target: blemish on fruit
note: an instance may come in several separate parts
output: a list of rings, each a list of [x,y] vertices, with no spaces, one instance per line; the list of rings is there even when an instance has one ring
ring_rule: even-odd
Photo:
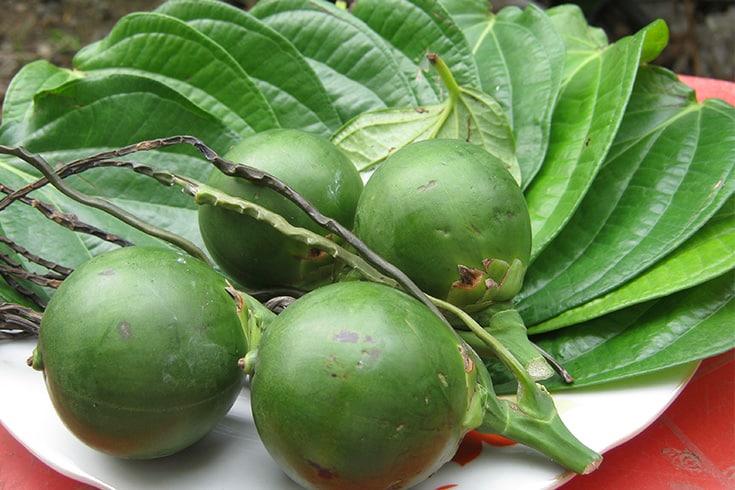
[[[310,248],[308,254],[305,258],[307,260],[318,260],[323,259],[329,257],[329,254],[326,252],[317,248],[313,247],[314,248]]]
[[[358,333],[346,330],[343,330],[336,334],[332,337],[335,341],[343,343],[356,343],[359,341],[359,337]]]
[[[459,351],[463,359],[464,363],[465,372],[468,373],[472,372],[474,368],[474,362],[468,353],[466,348],[462,345],[458,345]]]
[[[437,181],[432,179],[427,183],[418,187],[417,190],[421,192],[425,191],[430,189],[436,185]]]
[[[128,340],[132,336],[131,325],[130,323],[124,321],[120,321],[122,322],[118,323],[117,328],[121,338],[124,340]]]
[[[363,356],[369,360],[374,361],[380,358],[381,353],[381,349],[364,349],[362,352]]]
[[[324,467],[313,461],[308,461],[308,464],[317,471],[318,478],[330,480],[337,476],[329,469]]]
[[[235,300],[236,304],[236,310],[238,314],[242,313],[245,307],[244,300],[234,286],[228,281],[226,281],[225,291]]]

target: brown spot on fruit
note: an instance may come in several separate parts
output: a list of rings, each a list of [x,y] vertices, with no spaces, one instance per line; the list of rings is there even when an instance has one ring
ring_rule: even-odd
[[[460,280],[453,282],[452,287],[467,289],[473,289],[479,285],[482,280],[483,272],[479,270],[465,266],[461,264],[457,266]]]
[[[464,362],[465,372],[468,373],[472,372],[474,368],[474,362],[470,356],[466,348],[462,345],[457,345]]]
[[[118,323],[117,328],[121,338],[124,340],[128,340],[132,336],[131,325],[130,323],[124,321],[120,321],[122,322]]]
[[[317,476],[322,479],[330,480],[338,476],[330,470],[313,461],[308,461],[308,464],[317,471]]]
[[[358,333],[345,330],[343,330],[336,334],[332,337],[335,341],[343,343],[356,343],[359,341],[359,337]]]
[[[436,185],[437,181],[432,179],[433,180],[431,180],[425,184],[418,187],[417,190],[421,192],[425,191],[430,189]]]

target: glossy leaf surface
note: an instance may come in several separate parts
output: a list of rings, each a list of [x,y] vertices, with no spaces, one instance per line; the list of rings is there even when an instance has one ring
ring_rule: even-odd
[[[533,257],[537,256],[564,226],[587,192],[606,156],[621,120],[630,95],[638,68],[644,35],[640,33],[634,36],[624,38],[603,49],[595,48],[594,52],[563,84],[552,118],[549,144],[543,165],[526,191],[534,236]]]
[[[319,77],[330,95],[331,101],[344,123],[362,112],[385,107],[408,106],[419,104],[419,88],[404,72],[387,42],[370,29],[357,18],[327,2],[308,0],[271,0],[259,2],[250,12],[290,40],[307,60]]]
[[[629,282],[610,292],[574,308],[569,309],[550,319],[535,325],[529,329],[529,334],[537,334],[580,323],[632,305],[666,296],[697,284],[705,282],[735,269],[735,229],[732,225],[735,219],[735,203],[730,199],[713,218],[684,243],[670,254],[646,271]]]
[[[306,61],[289,41],[275,31],[244,11],[221,2],[213,3],[191,0],[179,0],[163,4],[156,11],[182,20],[221,46],[241,67],[267,99],[281,127],[299,128],[328,137],[339,127],[340,123],[336,110],[329,102],[328,96],[319,79]],[[253,55],[258,52],[264,55]]]
[[[577,377],[574,386],[582,386],[612,379],[619,379],[678,365],[704,358],[735,348],[735,338],[731,333],[732,318],[735,313],[735,277],[731,272],[701,285],[673,294],[659,300],[638,305],[561,331],[553,337],[538,339],[538,344],[559,360]],[[551,389],[561,389],[565,387],[558,382],[548,384]]]
[[[120,20],[106,38],[80,51],[74,58],[75,65],[85,71],[135,74],[156,80],[168,86],[240,134],[245,134],[279,126],[269,104],[250,78],[227,52],[222,47],[187,24],[173,17],[154,13],[136,13],[127,16]],[[187,57],[177,56],[178,53],[187,53]]]
[[[434,75],[430,72],[426,59],[427,54],[432,53],[441,57],[447,65],[459,85],[480,88],[480,77],[475,60],[465,37],[448,19],[449,13],[445,11],[440,2],[432,0],[398,1],[364,0],[356,3],[352,13],[383,38],[399,53],[407,58],[413,64],[406,75],[421,81],[426,80],[435,90],[438,99],[442,99],[445,92]]]
[[[605,163],[586,196],[563,230],[529,268],[518,307],[528,325],[532,325],[611,291],[630,280],[677,248],[707,222],[735,190],[735,182],[732,177],[735,154],[735,109],[721,101],[709,100],[702,104],[696,103],[692,91],[681,85],[675,77],[659,69],[648,69],[641,72],[631,104],[636,109],[628,112]],[[684,269],[674,269],[675,280],[695,282]]]
[[[517,181],[521,179],[520,171],[515,153],[515,141],[507,117],[498,103],[486,94],[466,87],[457,87],[456,92],[439,105],[386,109],[363,113],[342,127],[333,137],[333,142],[345,152],[360,171],[371,171],[393,152],[410,143],[432,138],[448,138],[465,140],[479,145],[503,162]]]
[[[524,10],[516,8],[505,8],[496,15],[479,10],[471,17],[465,17],[463,31],[471,45],[474,56],[481,69],[479,88],[499,101],[509,118],[516,141],[517,155],[523,178],[523,186],[527,187],[541,166],[548,146],[552,114],[559,93],[565,58],[565,47],[562,39],[547,15],[532,4]]]

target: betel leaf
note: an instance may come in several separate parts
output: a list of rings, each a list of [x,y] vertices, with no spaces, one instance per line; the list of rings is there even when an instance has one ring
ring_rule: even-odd
[[[36,93],[59,85],[71,79],[81,77],[80,73],[72,70],[60,68],[44,60],[37,60],[26,65],[13,77],[7,90],[2,107],[2,121],[4,125],[13,122],[21,122],[30,116],[33,98]]]
[[[11,247],[9,243],[4,243],[9,235],[0,222],[0,235],[4,238],[3,243],[0,243],[0,251],[3,257],[2,263],[3,273],[0,277],[0,303],[8,303],[15,304],[34,309],[40,310],[41,306],[37,302],[44,302],[48,299],[49,295],[43,287],[19,276],[15,276],[9,271],[13,268],[19,266],[27,270],[34,270],[35,264],[29,263],[22,255],[18,253],[17,244]],[[35,267],[42,273],[48,272],[41,267]]]
[[[34,152],[44,153],[72,150],[80,157],[89,155],[89,149],[111,149],[145,140],[189,132],[208,139],[213,147],[221,150],[239,139],[238,133],[170,87],[148,77],[119,73],[114,73],[71,80],[55,88],[37,93],[34,98],[32,116],[12,131],[10,135],[0,132],[0,142],[7,145],[22,145]]]
[[[289,41],[257,19],[243,10],[219,1],[185,0],[174,0],[162,4],[156,11],[182,20],[221,46],[242,68],[258,87],[268,101],[281,127],[297,128],[328,137],[341,126],[338,114],[332,105],[322,84],[307,62]]]
[[[566,46],[565,51],[566,60],[564,66],[563,80],[567,80],[582,66],[588,63],[590,59],[597,56],[596,51],[603,49],[608,45],[607,35],[603,29],[589,25],[581,8],[574,4],[562,4],[546,10],[547,14],[561,36]]]
[[[371,173],[389,154],[402,147],[419,140],[430,138],[433,131],[441,122],[439,118],[448,109],[446,103],[427,106],[419,106],[404,108],[394,108],[370,111],[364,113],[347,122],[332,138],[333,143],[339,147],[350,159],[359,171],[365,174]]]
[[[603,29],[589,25],[581,9],[576,4],[561,4],[546,11],[565,43],[567,60],[565,64],[564,79],[569,78],[579,67],[587,62],[589,58],[595,56],[594,51],[599,48],[608,45],[607,35]],[[669,32],[667,23],[660,19],[653,22],[643,30],[646,37],[641,55],[641,62],[646,63],[655,59],[667,45],[669,40]]]
[[[474,58],[465,38],[462,33],[452,21],[440,2],[433,0],[361,0],[355,4],[352,14],[363,21],[375,32],[388,42],[393,48],[411,61],[413,70],[406,75],[416,77],[425,77],[420,68],[426,66],[426,55],[431,52],[439,55],[447,65],[459,85],[480,88],[480,78]],[[440,82],[432,83],[439,99],[443,98]],[[435,80],[430,74],[426,79],[430,83]]]
[[[101,239],[65,228],[41,215],[36,209],[16,202],[0,214],[0,223],[4,235],[37,255],[73,269],[96,255],[117,247]],[[139,217],[187,236],[197,238],[198,234],[195,210],[181,204],[180,194],[173,189],[165,189],[159,185],[159,195],[151,202],[121,197],[111,200]],[[51,187],[47,186],[32,193],[32,197],[55,207],[58,213],[72,214],[81,222],[98,227],[108,233],[120,236],[137,245],[168,246],[159,240],[132,228],[102,212],[71,200]],[[36,175],[18,167],[18,163],[3,155],[0,159],[0,174],[3,184],[16,188],[36,179]],[[123,190],[146,182],[145,177],[128,175],[121,170],[115,173],[120,183],[105,191]],[[165,203],[165,196],[169,196],[172,202]]]
[[[307,60],[320,79],[343,123],[363,112],[388,107],[403,107],[421,104],[419,83],[424,83],[408,77],[396,59],[393,50],[384,40],[361,21],[347,12],[329,3],[312,0],[266,0],[257,3],[251,13],[287,38]]]
[[[481,146],[503,163],[519,183],[521,177],[515,153],[515,145],[513,135],[505,113],[497,102],[486,94],[471,88],[458,86],[440,57],[431,57],[447,88],[448,96],[443,103],[428,106],[387,109],[363,113],[348,123],[333,136],[332,141],[346,153],[361,172],[370,172],[394,151],[411,143],[432,138],[448,138],[465,140]]]
[[[65,162],[140,141],[178,134],[196,134],[220,152],[228,148],[241,137],[175,91],[152,79],[126,74],[115,74],[96,78],[92,76],[71,80],[53,89],[38,93],[34,98],[32,116],[22,124],[4,125],[0,135],[0,143],[10,146],[25,146],[31,151],[42,154],[50,163]],[[191,199],[179,192],[165,188],[149,179],[124,170],[97,169],[69,179],[69,183],[89,194],[104,197],[152,223],[199,242],[195,206]],[[73,268],[105,248],[100,240],[62,229],[35,211],[17,204],[0,215],[0,225],[10,237],[36,254]],[[44,188],[32,195],[56,206],[60,212],[77,214],[82,220],[109,232],[121,235],[134,243],[160,243],[159,241],[134,230],[108,215],[70,201],[51,189]],[[134,158],[201,180],[210,172],[210,166],[190,148],[185,151],[153,151],[135,154]],[[37,178],[37,172],[16,159],[5,157],[0,162],[0,182],[16,188]],[[54,237],[54,240],[38,240],[38,236]]]
[[[517,155],[525,187],[529,184],[542,164],[548,144],[552,114],[560,88],[565,58],[565,44],[545,11],[531,4],[523,10],[513,7],[502,8],[497,14],[492,14],[480,4],[472,17],[465,15],[462,21],[462,30],[472,47],[472,52],[480,69],[481,89],[498,100],[508,116],[516,139]],[[452,11],[453,19],[464,11]]]
[[[22,295],[6,281],[0,277],[0,302],[20,305],[34,309],[39,309],[39,307],[31,301],[26,296]],[[44,296],[42,299],[46,299]]]
[[[16,202],[0,214],[0,225],[3,235],[37,255],[65,266],[73,268],[89,259],[94,254],[104,250],[96,246],[103,245],[101,241],[61,227],[56,223],[42,216],[39,211],[27,205]],[[67,213],[74,212],[89,217],[89,209],[72,202],[50,187],[33,192],[32,197],[56,207],[57,211]],[[15,189],[35,179],[36,175],[26,172],[4,154],[0,159],[0,172],[3,184]],[[19,258],[19,262],[27,266],[27,262]],[[27,269],[33,270],[32,266]]]
[[[533,238],[532,262],[564,226],[587,192],[608,152],[621,121],[634,84],[640,61],[645,34],[643,29],[634,35],[623,38],[606,47],[597,47],[563,83],[553,114],[549,144],[543,165],[525,192],[531,218]]]
[[[735,348],[735,338],[732,334],[732,320],[735,314],[735,274],[730,272],[696,287],[679,292],[658,300],[637,305],[606,316],[543,336],[533,337],[541,347],[561,362],[571,373],[578,373],[573,387],[595,384],[603,381],[622,378],[654,371],[702,359]],[[557,380],[548,386],[552,389],[564,389],[564,385]]]
[[[735,316],[735,273],[729,272],[700,285],[658,299],[645,302],[563,329],[531,337],[536,344],[562,364],[574,378],[574,384],[567,384],[557,376],[542,382],[550,391],[573,389],[628,378],[694,362],[735,348],[735,338],[732,334],[732,323]],[[486,361],[491,370],[497,393],[504,394],[514,393],[517,385],[510,373],[495,360]]]
[[[465,34],[471,45],[475,43],[471,36],[468,36],[467,30],[479,25],[486,25],[488,18],[492,13],[492,7],[486,0],[438,0],[451,16],[453,21]]]
[[[663,297],[679,291],[707,281],[735,269],[735,201],[731,198],[712,219],[673,252],[636,278],[605,295],[594,299],[529,328],[529,334],[539,334],[583,322],[632,305]]]
[[[104,74],[126,73],[151,78],[167,85],[234,131],[242,135],[279,126],[278,122],[267,100],[241,67],[227,52],[223,47],[185,23],[173,17],[156,13],[134,13],[126,16],[117,23],[106,38],[81,50],[74,58],[75,67],[88,72],[96,71],[98,77]]]
[[[640,73],[628,111],[607,159],[589,191],[564,229],[528,269],[523,289],[519,297],[518,309],[529,326],[552,317],[611,291],[630,280],[674,250],[709,220],[735,190],[735,108],[713,98],[698,105],[692,92],[670,72],[647,66]],[[685,283],[690,279],[685,270],[671,270],[679,276],[671,280]]]

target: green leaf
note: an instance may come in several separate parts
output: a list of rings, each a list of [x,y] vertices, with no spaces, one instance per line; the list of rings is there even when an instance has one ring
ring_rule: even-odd
[[[574,4],[561,4],[546,11],[565,43],[566,60],[564,66],[563,80],[567,80],[583,66],[598,56],[598,52],[608,47],[607,35],[603,29],[589,25],[581,8]]]
[[[207,138],[208,144],[220,150],[228,148],[240,136],[222,121],[217,119],[168,86],[147,77],[128,74],[107,74],[98,76],[74,79],[52,89],[37,93],[34,99],[32,116],[23,126],[23,131],[17,129],[12,132],[14,140],[2,133],[0,140],[3,144],[27,146],[31,151],[38,152],[73,150],[81,156],[87,156],[89,149],[111,149],[145,140],[180,134],[190,133],[201,138]]]
[[[0,278],[0,303],[10,303],[17,304],[38,310],[41,308],[37,304],[27,296],[21,293],[7,281],[4,276]],[[4,255],[3,265],[11,266],[9,259],[22,266],[27,270],[33,270],[33,264],[28,264],[28,261],[14,250],[4,243],[0,244],[0,253]],[[19,285],[27,291],[31,291],[42,301],[46,301],[49,295],[43,288],[28,281],[17,277],[12,279]],[[2,223],[0,223],[0,236],[7,238],[8,234],[2,227]],[[41,274],[48,271],[42,270]]]
[[[37,92],[57,86],[67,81],[82,76],[79,72],[57,67],[44,60],[38,60],[25,65],[13,78],[7,90],[2,109],[2,121],[4,125],[13,122],[22,122],[30,116],[33,97]]]
[[[364,112],[344,125],[332,138],[332,142],[340,148],[350,159],[359,171],[368,175],[392,152],[413,142],[430,138],[440,121],[441,114],[447,110],[446,103],[410,108],[393,108]]]
[[[480,79],[475,60],[464,36],[454,23],[439,1],[432,0],[361,0],[354,6],[352,13],[388,42],[395,49],[411,61],[412,67],[407,77],[423,77],[420,67],[425,66],[427,53],[434,53],[440,56],[450,69],[459,85],[480,88]],[[441,86],[435,82],[434,86],[437,94],[441,94]],[[429,82],[433,82],[433,77],[424,78]]]
[[[251,13],[290,40],[309,63],[322,82],[343,123],[363,112],[388,107],[406,107],[420,104],[415,80],[409,79],[395,57],[395,52],[383,39],[357,18],[327,2],[312,0],[265,0],[257,3]]]
[[[240,136],[170,88],[149,78],[122,74],[72,80],[54,89],[36,94],[33,105],[33,116],[21,127],[16,126],[0,133],[0,143],[12,146],[22,145],[44,156],[50,162],[65,162],[140,141],[178,134],[196,134],[219,152],[229,148]],[[152,223],[200,243],[196,217],[196,206],[190,198],[172,189],[167,189],[147,178],[125,170],[97,169],[68,179],[69,183],[89,194],[106,198]],[[0,226],[12,238],[36,254],[72,267],[111,247],[97,239],[63,229],[31,209],[16,203],[0,215]],[[72,202],[52,189],[44,188],[33,195],[56,206],[61,212],[74,213],[83,221],[139,244],[162,244],[158,240],[132,229],[106,214]],[[191,148],[176,148],[175,151],[152,151],[135,154],[133,158],[186,175],[197,180],[204,180],[211,170],[210,165]],[[38,175],[27,164],[6,156],[0,162],[0,182],[16,188],[36,179]],[[114,129],[97,121],[115,121]],[[41,237],[53,237],[53,240],[37,240]]]
[[[467,30],[477,25],[486,23],[492,11],[491,5],[485,0],[439,0],[439,2],[451,16],[454,22],[465,34],[471,45],[475,44],[475,40],[468,36]]]
[[[732,334],[732,326],[735,319],[735,275],[730,272],[703,284],[656,301],[640,304],[580,325],[558,331],[554,335],[534,337],[539,345],[563,364],[575,377],[573,388],[655,371],[716,355],[734,348],[735,338]],[[570,388],[557,381],[548,384],[551,389]]]
[[[717,100],[710,100],[698,105],[689,91],[673,74],[661,69],[642,69],[630,107],[636,108],[627,114],[605,164],[584,199],[566,227],[528,269],[524,286],[517,307],[528,325],[533,325],[611,291],[635,277],[674,250],[706,223],[735,191],[735,108]],[[685,270],[670,270],[672,282],[697,282],[696,276],[690,277]]]
[[[232,130],[242,135],[271,128],[278,127],[278,122],[267,100],[238,63],[217,43],[185,23],[172,17],[156,13],[133,13],[121,19],[106,38],[81,50],[74,58],[75,66],[88,72],[95,71],[97,77],[107,74],[131,74],[148,77],[165,84],[220,121]]]
[[[4,279],[0,278],[0,302],[17,304],[38,310],[40,308],[26,297],[22,295],[14,288],[7,283]],[[41,297],[44,301],[47,298]]]
[[[56,223],[43,217],[38,211],[28,206],[16,202],[0,214],[0,228],[5,236],[37,255],[65,266],[73,268],[89,259],[93,253],[112,248],[103,244],[100,240],[63,228]],[[0,174],[2,183],[13,188],[18,188],[36,179],[36,175],[26,171],[13,158],[2,155],[0,159]],[[44,188],[34,192],[31,196],[56,207],[59,212],[74,213],[87,219],[91,218],[90,209],[73,203],[52,188]],[[53,239],[39,240],[39,237],[53,237]],[[27,268],[33,271],[33,266]]]
[[[523,178],[524,188],[532,180],[542,164],[548,146],[552,114],[559,93],[565,57],[565,46],[554,25],[544,11],[530,4],[524,11],[514,7],[506,7],[496,15],[486,14],[484,18],[474,15],[475,24],[464,26],[463,31],[472,44],[472,52],[480,67],[481,89],[498,100],[508,116],[512,126],[517,146],[517,155]]]
[[[706,225],[668,256],[656,263],[653,267],[631,281],[605,295],[592,300],[578,307],[569,309],[554,317],[529,328],[529,333],[537,334],[584,322],[633,305],[666,296],[687,288],[706,282],[735,268],[735,230],[732,225],[735,218],[735,202],[731,198]]]
[[[534,239],[532,254],[533,261],[565,225],[587,192],[605,158],[622,119],[637,74],[645,31],[640,31],[635,35],[624,38],[604,49],[595,49],[564,83],[553,113],[549,145],[543,165],[525,192],[530,214]]]
[[[564,79],[568,78],[592,57],[596,56],[595,51],[605,48],[608,44],[607,35],[603,29],[588,25],[583,11],[575,4],[562,4],[545,11],[564,41],[567,56]],[[646,63],[655,59],[668,45],[669,37],[669,30],[665,21],[660,18],[650,23],[642,32],[644,32],[643,46],[640,59],[641,63]]]
[[[370,172],[394,151],[410,143],[431,138],[461,139],[481,146],[505,165],[518,182],[520,178],[520,172],[515,155],[515,146],[512,132],[505,113],[495,100],[483,93],[470,88],[457,86],[446,67],[438,59],[437,68],[448,81],[450,95],[443,103],[431,106],[388,109],[364,113],[352,120],[333,136],[332,141],[346,153],[361,172]]]
[[[564,383],[558,375],[542,383],[551,391],[569,390],[627,379],[633,380],[637,376],[687,364],[731,350],[735,345],[731,327],[735,318],[733,299],[735,295],[735,274],[731,271],[723,275],[700,285],[659,299],[641,303],[571,327],[544,334],[531,336],[534,342],[565,367],[575,380],[571,385]],[[498,394],[510,394],[515,392],[517,384],[510,373],[496,360],[487,358],[486,363],[491,371],[495,388]]]
[[[668,26],[665,21],[661,19],[656,19],[646,30],[646,34],[641,60],[642,63],[648,63],[656,59],[667,46],[669,41],[669,31]]]
[[[178,18],[219,44],[242,68],[258,87],[270,104],[281,127],[301,129],[327,137],[332,135],[342,124],[321,82],[304,58],[288,40],[245,11],[218,1],[186,0],[168,1],[158,8],[157,12]]]

